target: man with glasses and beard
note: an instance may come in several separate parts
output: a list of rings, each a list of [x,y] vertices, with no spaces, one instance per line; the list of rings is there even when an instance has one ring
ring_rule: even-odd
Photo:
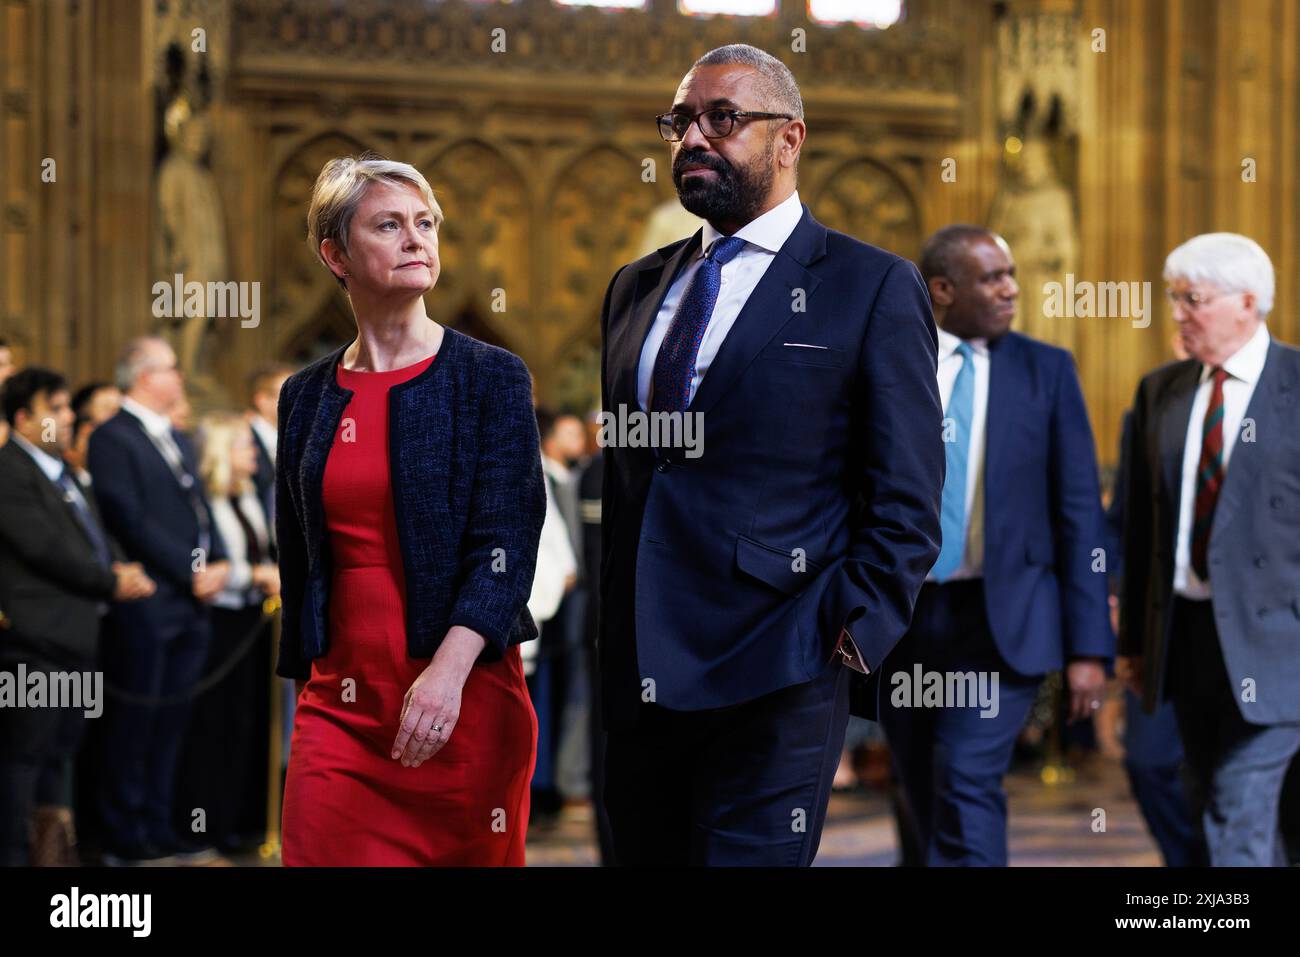
[[[731,45],[709,52],[690,68],[658,129],[671,146],[673,180],[683,207],[707,221],[698,232],[619,269],[602,307],[602,399],[606,416],[678,422],[696,427],[692,442],[670,443],[609,440],[603,498],[600,652],[603,718],[609,733],[605,793],[618,864],[808,865],[815,856],[850,709],[851,683],[877,667],[907,628],[917,592],[939,553],[939,511],[945,464],[936,371],[936,334],[925,285],[910,262],[820,225],[798,198],[795,172],[806,132],[799,89],[787,67],[753,46]]]

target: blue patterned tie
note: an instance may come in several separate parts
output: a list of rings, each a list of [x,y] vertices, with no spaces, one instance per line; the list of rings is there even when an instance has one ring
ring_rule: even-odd
[[[732,236],[715,240],[684,293],[656,357],[652,383],[651,411],[682,411],[688,407],[698,350],[716,302],[721,284],[721,268],[747,244],[745,240]]]
[[[75,516],[90,540],[97,559],[104,567],[110,568],[113,562],[111,550],[105,537],[94,517],[75,488],[74,482],[66,466],[55,483],[62,491],[65,502],[71,506]]]
[[[975,376],[972,347],[961,341],[956,350],[963,358],[963,363],[956,377],[945,414],[946,420],[951,420],[953,441],[945,441],[946,459],[946,472],[941,501],[941,523],[942,545],[940,554],[932,570],[933,577],[939,582],[947,580],[960,566],[964,553],[967,521],[966,508],[967,471],[970,448],[970,434],[973,417]]]

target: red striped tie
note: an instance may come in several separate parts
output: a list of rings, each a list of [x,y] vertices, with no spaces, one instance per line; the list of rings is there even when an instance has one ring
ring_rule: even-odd
[[[1192,567],[1202,581],[1209,581],[1208,558],[1208,545],[1217,501],[1224,478],[1223,453],[1223,419],[1224,415],[1223,384],[1228,375],[1221,367],[1212,369],[1212,390],[1204,421],[1201,452],[1197,471],[1194,521],[1192,533]]]

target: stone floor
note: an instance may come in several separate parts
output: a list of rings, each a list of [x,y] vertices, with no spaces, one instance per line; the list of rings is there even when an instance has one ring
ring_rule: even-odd
[[[1095,757],[1062,774],[1026,766],[1007,775],[1011,866],[1161,866],[1162,861],[1129,792],[1124,772],[1117,762]],[[886,796],[877,790],[857,790],[833,795],[815,866],[892,866],[898,857],[895,824]],[[589,811],[579,810],[549,826],[534,825],[528,837],[527,858],[529,866],[595,866],[598,860]],[[250,854],[219,862],[218,866],[274,866],[278,861]],[[1099,811],[1105,811],[1105,830],[1092,828]],[[1069,779],[1050,784],[1048,780],[1064,776]]]
[[[1071,781],[1048,785],[1041,770],[1026,767],[1007,776],[1011,866],[1098,866],[1161,865],[1161,859],[1132,800],[1122,768],[1116,763],[1098,759],[1075,770]],[[894,820],[886,797],[877,791],[855,791],[833,795],[815,866],[891,866],[897,858],[897,840]],[[598,862],[588,818],[576,815],[549,828],[534,828],[529,836],[528,859],[529,866],[592,866]],[[1093,830],[1093,820],[1102,820],[1097,810],[1105,811],[1105,830]]]

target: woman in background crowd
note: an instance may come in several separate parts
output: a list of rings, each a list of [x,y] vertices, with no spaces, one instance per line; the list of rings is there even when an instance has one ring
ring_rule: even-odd
[[[271,622],[264,612],[264,601],[279,596],[280,584],[267,520],[253,480],[258,465],[251,429],[244,417],[231,413],[214,413],[199,421],[200,475],[208,495],[216,528],[227,548],[231,571],[222,590],[212,602],[213,638],[204,681],[218,680],[196,698],[179,781],[178,828],[193,830],[201,821],[209,843],[232,853],[264,839],[269,708]]]

